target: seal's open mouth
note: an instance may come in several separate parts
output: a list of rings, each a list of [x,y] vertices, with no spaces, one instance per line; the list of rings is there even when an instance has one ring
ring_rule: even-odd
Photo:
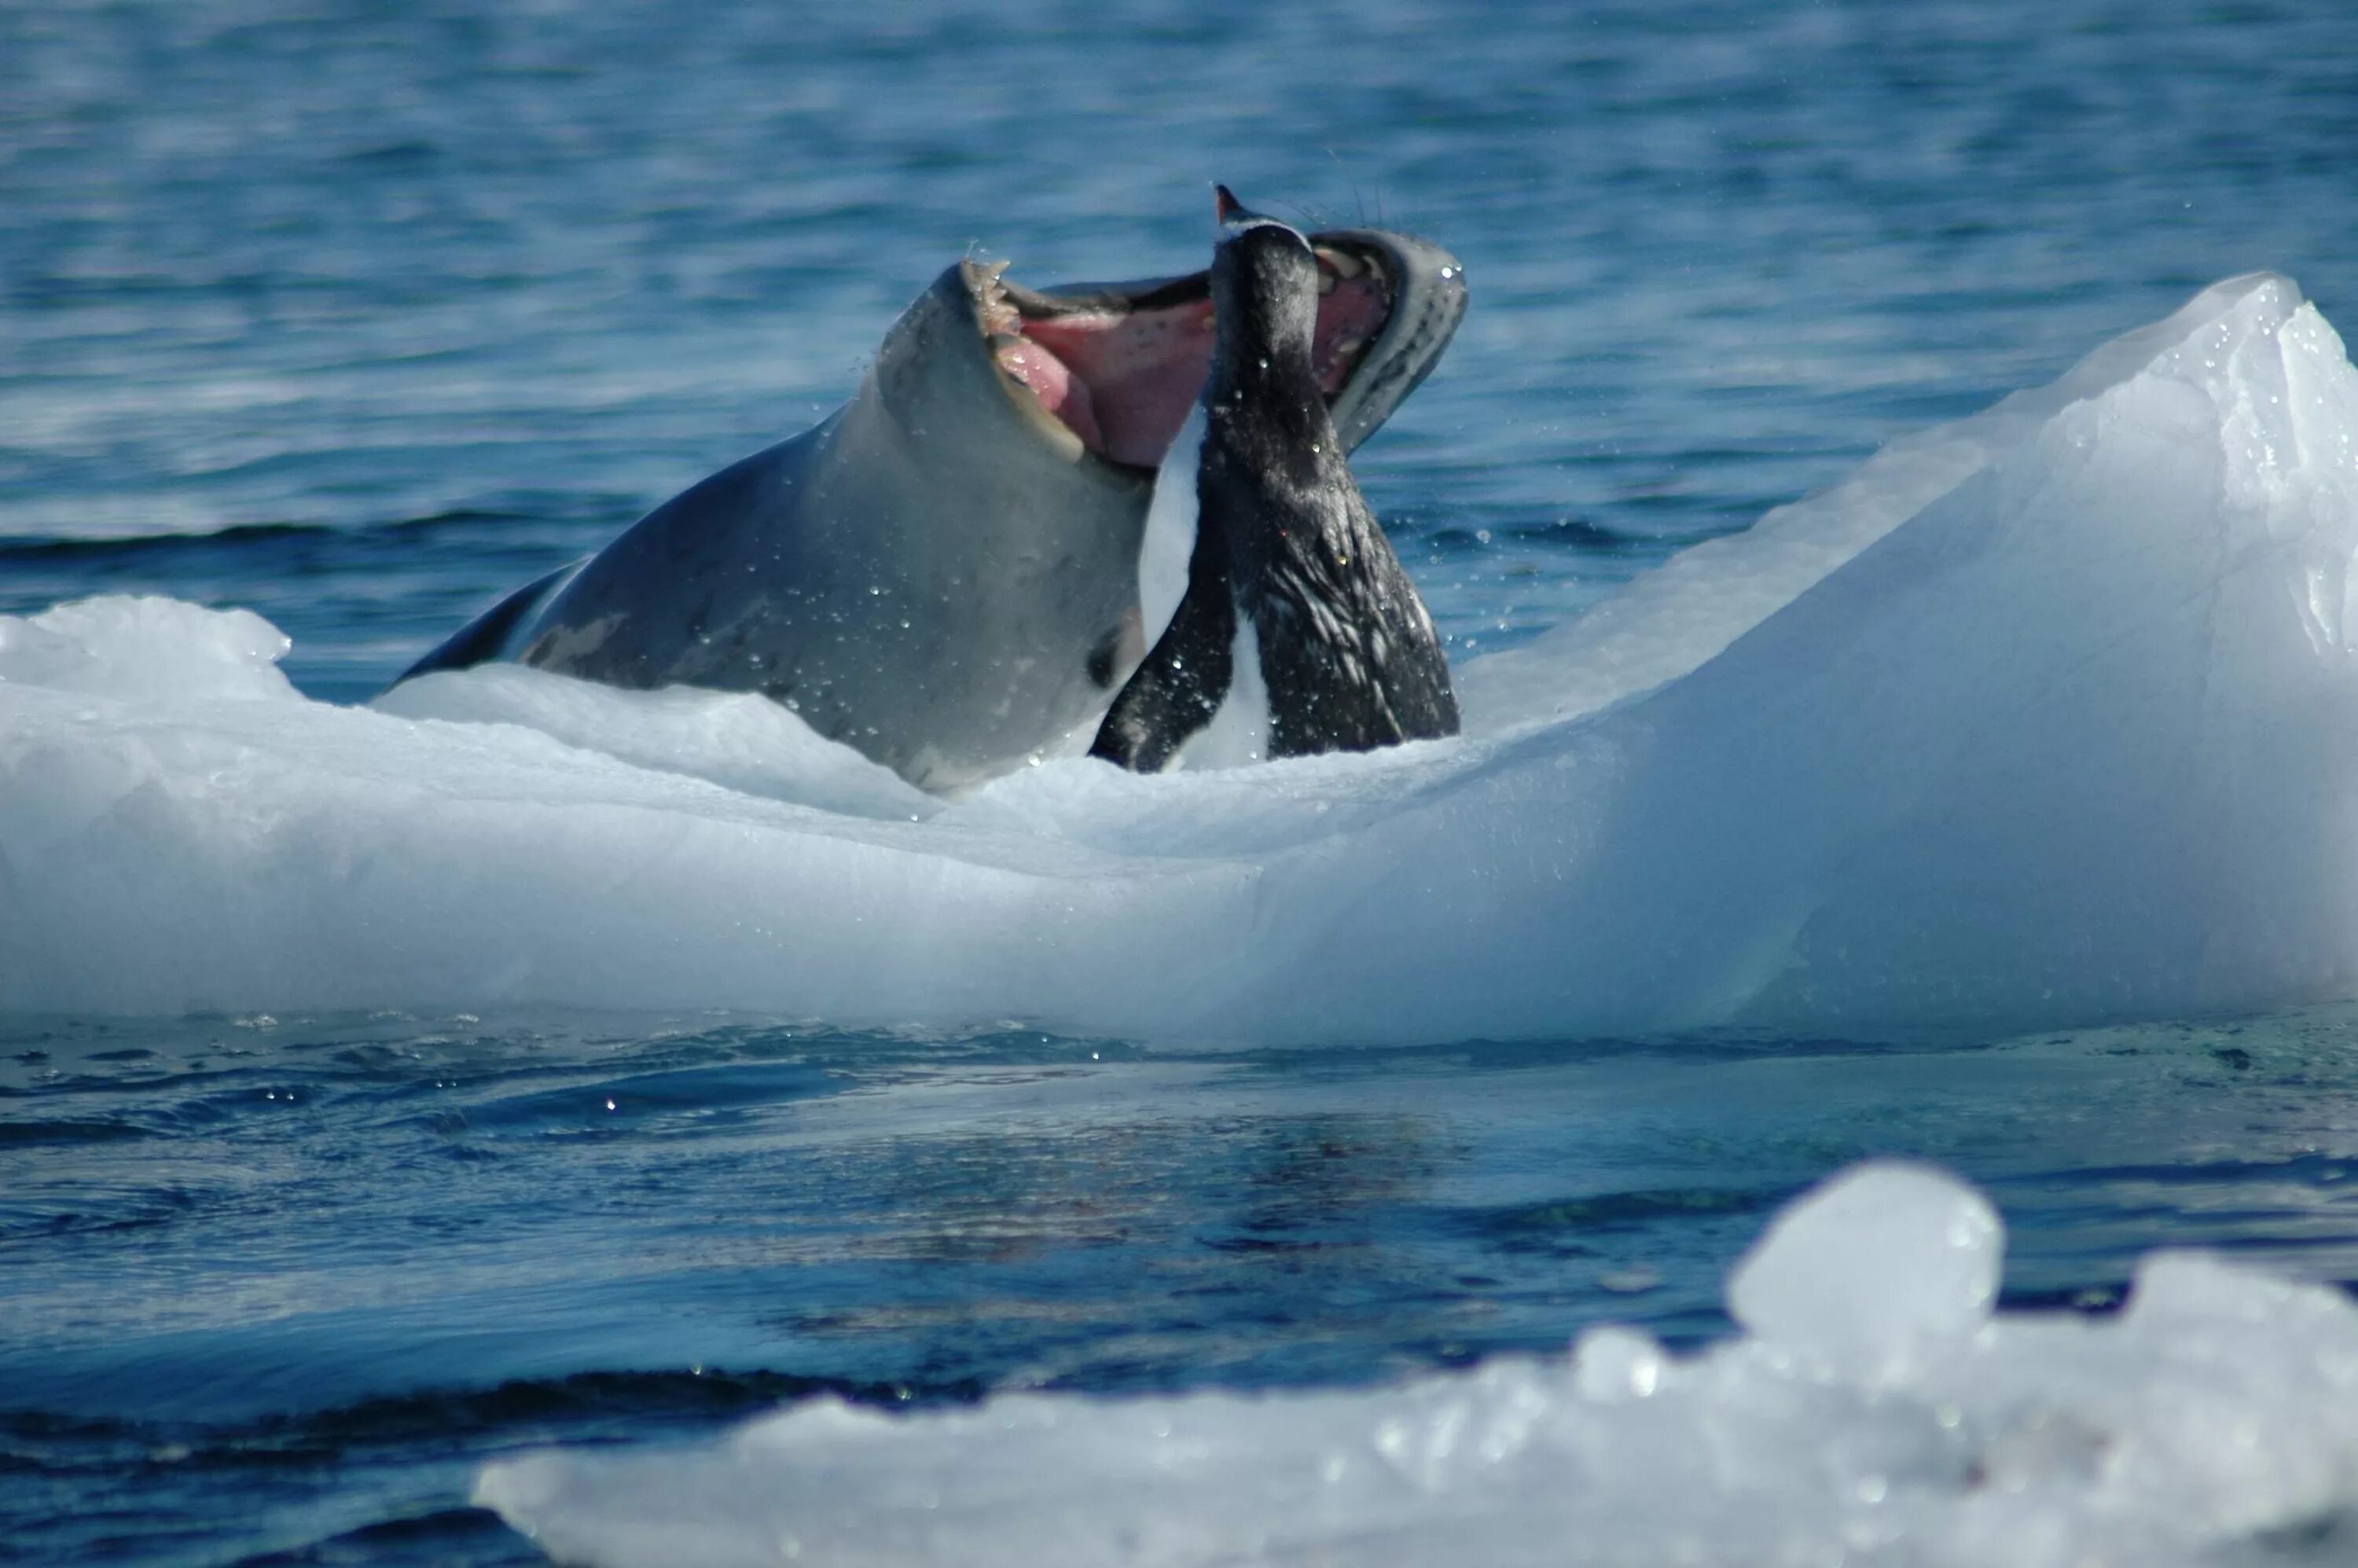
[[[1200,273],[1128,294],[1108,289],[1042,294],[1005,281],[1001,265],[966,268],[979,323],[1004,375],[1096,454],[1114,462],[1149,470],[1159,467],[1208,376],[1214,332],[1206,275]],[[1331,403],[1393,313],[1395,287],[1378,251],[1369,246],[1317,243],[1322,291],[1313,362]]]

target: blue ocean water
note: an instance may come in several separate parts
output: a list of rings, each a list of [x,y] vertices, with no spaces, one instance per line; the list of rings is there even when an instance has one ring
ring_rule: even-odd
[[[1212,178],[1277,211],[1425,232],[1466,261],[1476,303],[1443,367],[1357,462],[1455,650],[1479,652],[1559,623],[1666,555],[1831,480],[1890,437],[1985,405],[2234,271],[2285,270],[2345,327],[2358,318],[2358,16],[2335,6],[2058,4],[1200,6],[789,8],[185,4],[0,8],[0,612],[118,590],[256,608],[296,638],[287,668],[314,696],[357,701],[504,589],[588,550],[687,481],[811,421],[845,392],[884,325],[948,260],[978,252],[1033,281],[1173,272],[1203,261]],[[474,1463],[535,1443],[677,1438],[820,1389],[897,1406],[1028,1386],[1100,1391],[1356,1381],[1563,1339],[1608,1316],[1688,1340],[1717,1332],[1719,1277],[1775,1203],[1865,1152],[1925,1154],[1990,1185],[2014,1228],[2014,1299],[2104,1306],[2144,1249],[2201,1242],[2358,1281],[2351,1014],[2184,1023],[1929,1046],[1762,1039],[1195,1055],[1150,1041],[861,1037],[812,1021],[520,1014],[0,1020],[0,1553],[35,1561],[532,1562],[530,1546],[463,1502]]]

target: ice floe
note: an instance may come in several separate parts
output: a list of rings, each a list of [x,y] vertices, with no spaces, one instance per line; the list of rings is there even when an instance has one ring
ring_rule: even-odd
[[[744,697],[600,691],[503,668],[438,678],[358,710],[304,700],[270,666],[284,640],[256,618],[157,600],[100,600],[0,622],[0,1008],[130,1012],[539,1001],[622,1007],[731,1007],[865,1025],[946,1028],[1017,1021],[1075,1033],[1183,1041],[1347,1042],[1541,1036],[1737,1025],[1860,1032],[1963,1022],[1991,1028],[2297,1003],[2358,993],[2358,686],[2351,637],[2358,522],[2358,380],[2334,331],[2285,279],[2260,275],[2215,285],[2169,319],[2106,345],[2058,382],[1887,449],[1841,485],[1682,556],[1555,635],[1462,669],[1472,734],[1392,752],[1147,779],[1063,759],[938,803]]]
[[[822,1400],[750,1423],[718,1444],[684,1451],[546,1452],[487,1466],[476,1495],[559,1560],[611,1568],[960,1563],[978,1568],[1290,1563],[1712,1565],[1903,1564],[1934,1568],[2133,1568],[2345,1561],[2358,1537],[2358,1308],[2342,1294],[2187,1252],[2148,1255],[2117,1315],[1992,1311],[2003,1232],[1979,1194],[1926,1167],[1883,1162],[1852,1169],[1781,1215],[1732,1276],[1729,1304],[1744,1333],[1683,1357],[1628,1326],[1587,1330],[1565,1360],[1505,1359],[1378,1390],[1109,1400],[1013,1393],[960,1411],[901,1417]]]

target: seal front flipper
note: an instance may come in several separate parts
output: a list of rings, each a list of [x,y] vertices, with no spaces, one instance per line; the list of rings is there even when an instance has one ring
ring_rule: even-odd
[[[1198,568],[1166,631],[1121,691],[1100,727],[1088,753],[1134,772],[1160,772],[1169,764],[1187,741],[1209,724],[1228,693],[1234,673],[1232,651],[1236,630],[1236,608],[1225,577],[1203,569],[1207,552],[1197,550]]]
[[[419,659],[392,682],[395,685],[437,670],[462,670],[490,661],[510,657],[520,640],[515,635],[519,628],[554,595],[556,590],[585,563],[575,560],[514,592]]]

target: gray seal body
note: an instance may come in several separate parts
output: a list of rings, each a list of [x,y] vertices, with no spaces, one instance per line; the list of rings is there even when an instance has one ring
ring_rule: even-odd
[[[1001,282],[998,270],[965,261],[948,269],[894,324],[850,402],[815,427],[713,474],[653,511],[593,557],[515,591],[418,662],[400,678],[503,658],[625,687],[686,685],[763,693],[923,787],[956,790],[1053,752],[1098,714],[1145,651],[1138,602],[1138,555],[1156,466],[1201,386],[1212,354],[1208,276],[1036,293]],[[1319,373],[1339,440],[1354,444],[1381,424],[1440,357],[1466,308],[1462,268],[1437,247],[1377,230],[1314,235],[1321,271]]]

